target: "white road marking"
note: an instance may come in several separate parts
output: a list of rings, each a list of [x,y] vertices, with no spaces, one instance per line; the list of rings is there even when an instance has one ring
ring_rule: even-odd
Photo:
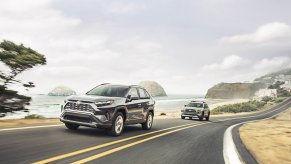
[[[0,132],[5,131],[21,130],[26,129],[33,129],[38,128],[42,128],[55,127],[64,125],[62,124],[57,124],[55,125],[51,125],[37,126],[23,127],[12,128],[8,128],[0,129]]]
[[[231,126],[228,128],[226,130],[224,134],[223,145],[223,153],[225,164],[243,164],[245,163],[242,159],[240,155],[237,150],[236,146],[234,143],[232,135],[232,129],[237,126],[243,124],[251,122],[255,122],[268,119],[275,117],[281,113],[285,111],[285,110],[282,111],[274,115],[267,118],[255,120],[242,122]],[[273,111],[276,111],[288,105],[289,105],[290,102],[288,102],[288,103],[280,107],[276,110]],[[268,113],[264,113],[266,114],[270,113],[269,111]],[[288,107],[286,110],[289,109]]]
[[[232,134],[232,130],[235,126],[239,125],[237,124],[232,126],[228,128],[227,129],[224,134],[223,145],[223,153],[225,164],[242,164],[244,163],[239,154],[237,151],[236,147],[233,140]]]

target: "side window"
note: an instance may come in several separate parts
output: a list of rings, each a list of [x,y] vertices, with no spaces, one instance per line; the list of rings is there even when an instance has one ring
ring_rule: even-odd
[[[209,108],[207,104],[204,104],[204,108]]]
[[[197,102],[196,107],[201,108],[203,108],[203,104],[199,103],[198,104]]]
[[[139,92],[141,100],[142,99],[147,99],[148,97],[145,91],[144,90],[144,89],[139,88]]]
[[[150,97],[149,93],[145,90],[144,91],[145,93],[147,98],[149,99]]]
[[[139,96],[136,88],[131,88],[128,94],[132,96],[130,97],[134,97],[139,98]]]

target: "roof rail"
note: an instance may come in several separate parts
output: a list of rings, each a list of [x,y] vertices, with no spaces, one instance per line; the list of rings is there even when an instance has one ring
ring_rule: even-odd
[[[136,85],[128,85],[131,87],[140,87],[142,86]]]
[[[103,84],[99,84],[102,85],[106,85],[111,83],[101,83]]]
[[[193,100],[190,102],[200,102],[205,103],[207,102],[200,100],[202,101],[197,100]]]

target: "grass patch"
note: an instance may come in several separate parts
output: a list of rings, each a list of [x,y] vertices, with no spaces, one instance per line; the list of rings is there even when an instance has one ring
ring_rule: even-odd
[[[32,115],[28,115],[23,118],[26,119],[43,119],[46,118],[40,115],[34,114],[30,114]]]
[[[248,101],[250,102],[246,102],[233,104],[219,106],[215,108],[210,112],[213,114],[232,113],[237,113],[246,112],[257,111],[266,105],[268,103],[261,101]]]
[[[275,102],[278,103],[282,102],[289,97],[279,97],[275,99]]]
[[[162,116],[165,116],[167,114],[163,112],[159,114]]]

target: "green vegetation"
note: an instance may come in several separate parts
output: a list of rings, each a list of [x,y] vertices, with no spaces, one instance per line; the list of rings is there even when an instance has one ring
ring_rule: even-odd
[[[246,102],[233,104],[219,106],[215,108],[211,111],[213,115],[214,114],[229,113],[236,113],[247,112],[256,111],[260,109],[265,106],[266,102],[262,101],[248,101],[250,102]]]
[[[275,99],[275,102],[278,103],[282,102],[289,97],[279,97]]]
[[[46,65],[46,58],[42,55],[28,47],[26,47],[22,44],[18,45],[10,41],[5,40],[0,43],[0,60],[4,65],[6,67],[5,70],[0,70],[0,112],[11,112],[19,110],[24,110],[26,105],[28,105],[31,99],[31,98],[23,95],[19,95],[17,91],[7,89],[12,85],[20,84],[27,89],[34,87],[33,82],[24,83],[16,79],[16,76],[25,71],[34,67],[38,65]]]
[[[28,115],[23,118],[26,119],[43,119],[46,118],[40,115],[34,114],[30,114],[32,115]]]
[[[273,100],[273,98],[269,96],[264,96],[262,99],[263,102],[268,102]]]
[[[285,82],[280,81],[276,81],[276,82],[268,87],[268,89],[276,89],[277,91],[277,96],[280,97],[287,97],[291,96],[290,92],[280,87],[280,86],[284,84]]]
[[[159,114],[162,116],[167,114],[163,112]]]

